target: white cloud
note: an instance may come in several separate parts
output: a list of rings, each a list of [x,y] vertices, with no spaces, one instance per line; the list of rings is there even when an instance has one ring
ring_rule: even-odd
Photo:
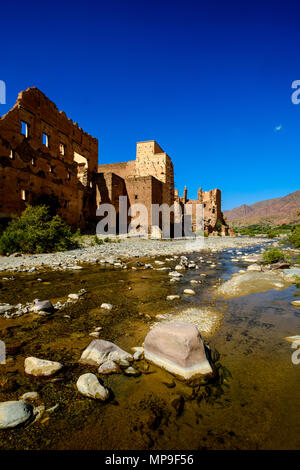
[[[281,123],[280,125],[276,126],[274,129],[275,132],[279,132],[282,128],[282,127]]]

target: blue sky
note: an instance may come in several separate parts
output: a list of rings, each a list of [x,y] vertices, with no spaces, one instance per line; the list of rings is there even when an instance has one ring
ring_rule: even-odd
[[[30,86],[37,86],[76,122],[99,140],[99,163],[134,160],[136,141],[155,139],[172,158],[175,168],[175,182],[181,193],[187,183],[190,198],[194,197],[200,185],[206,190],[218,187],[222,190],[223,209],[283,195],[299,189],[300,133],[300,105],[291,104],[292,82],[300,78],[300,2],[286,0],[258,1],[127,0],[69,1],[34,2],[29,0],[16,5],[14,1],[1,3],[1,57],[0,78],[7,84],[7,105],[0,105],[1,116],[13,105],[19,91]]]

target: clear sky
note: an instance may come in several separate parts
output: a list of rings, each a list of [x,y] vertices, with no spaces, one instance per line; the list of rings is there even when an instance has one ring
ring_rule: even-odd
[[[2,2],[0,9],[1,58],[0,77],[7,84],[7,105],[0,105],[1,116],[13,105],[19,91],[35,85],[40,89],[86,131],[99,139],[99,162],[106,163],[135,159],[135,142],[155,139],[172,158],[175,168],[175,182],[181,194],[186,183],[190,198],[196,197],[196,192],[200,185],[206,190],[217,187],[222,190],[223,209],[283,195],[299,189],[300,135],[300,105],[291,104],[292,82],[300,78],[300,2],[291,0],[229,1],[223,0],[138,0],[32,1],[21,2]]]

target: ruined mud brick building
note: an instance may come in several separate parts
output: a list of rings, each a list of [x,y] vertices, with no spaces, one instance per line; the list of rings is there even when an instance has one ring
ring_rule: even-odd
[[[213,234],[217,235],[219,233],[223,235],[233,235],[233,233],[228,226],[221,210],[221,192],[219,189],[215,189],[208,191],[203,191],[201,187],[199,189],[197,193],[197,200],[188,199],[187,194],[187,187],[185,186],[183,193],[183,197],[179,197],[178,190],[175,190],[175,200],[182,205],[192,205],[191,211],[193,228],[195,231],[196,208],[197,204],[202,204],[203,208],[204,222],[204,231],[208,234]]]
[[[174,178],[173,165],[171,159],[160,147],[155,141],[149,141],[145,142],[138,142],[136,152],[136,160],[121,163],[98,165],[98,175],[96,176],[97,206],[104,202],[114,204],[117,214],[119,210],[119,195],[127,196],[128,204],[128,208],[134,204],[142,204],[147,208],[149,233],[155,234],[151,228],[151,204],[165,204],[172,206],[174,199]]]
[[[55,104],[36,88],[30,88],[19,94],[15,105],[7,114],[0,118],[0,219],[10,218],[14,214],[19,215],[25,208],[27,203],[33,204],[48,201],[57,206],[57,213],[63,217],[71,226],[83,228],[86,224],[95,219],[96,206],[93,176],[97,171],[98,157],[98,141],[80,128],[68,118],[64,112],[58,110]]]
[[[177,205],[203,203],[204,207],[205,229],[206,233],[214,233],[221,230],[223,234],[227,234],[228,228],[221,212],[221,192],[217,189],[206,192],[198,191],[198,201],[188,200],[186,187],[182,199],[178,195],[178,191],[174,189],[174,174],[172,160],[155,141],[137,142],[136,159],[126,162],[98,165],[98,140],[86,133],[63,112],[39,90],[34,87],[21,92],[13,108],[5,115],[0,118],[0,222],[8,219],[13,215],[20,215],[28,203],[33,204],[47,203],[55,207],[56,212],[72,226],[84,229],[95,228],[97,222],[96,208],[103,203],[113,203],[118,215],[119,209],[119,196],[127,196],[128,208],[137,203],[145,205],[148,211],[148,223],[151,231],[151,204]]]

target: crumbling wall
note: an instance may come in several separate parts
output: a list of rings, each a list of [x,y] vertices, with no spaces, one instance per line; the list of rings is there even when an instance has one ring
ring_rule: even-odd
[[[124,179],[130,177],[132,177],[136,175],[136,171],[135,167],[136,163],[135,161],[130,161],[126,162],[122,162],[109,164],[98,165],[98,173],[113,173]]]
[[[93,185],[93,175],[97,171],[98,157],[98,140],[86,133],[63,112],[58,110],[55,104],[36,88],[29,88],[18,95],[17,101],[13,108],[0,119],[0,218],[8,218],[14,215],[18,215],[25,209],[26,203],[34,203],[45,196],[52,200],[56,199],[58,206],[57,211],[70,225],[84,227],[88,220],[95,218],[95,189]],[[74,159],[74,153],[79,154],[87,162],[85,167],[80,167]]]
[[[219,189],[215,189],[208,191],[202,191],[202,188],[199,189],[197,195],[197,200],[192,200],[187,198],[187,189],[185,186],[183,197],[179,198],[181,205],[187,204],[192,206],[191,213],[192,211],[192,216],[193,230],[197,229],[196,228],[196,208],[197,204],[203,204],[204,224],[204,231],[208,234],[216,234],[220,233],[223,235],[228,235],[228,226],[223,216],[221,209],[221,192]],[[178,193],[176,193],[174,198],[178,198]]]

